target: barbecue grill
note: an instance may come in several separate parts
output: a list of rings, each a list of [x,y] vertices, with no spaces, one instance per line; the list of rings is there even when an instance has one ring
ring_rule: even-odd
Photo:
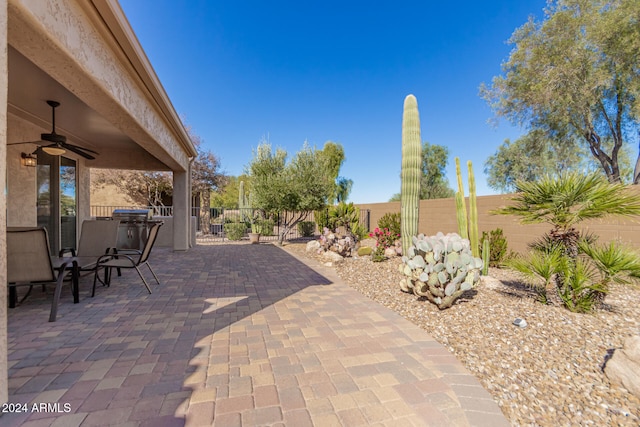
[[[149,228],[155,223],[160,221],[152,221],[151,210],[141,209],[115,209],[112,214],[112,218],[120,222],[118,230],[117,249],[132,249],[141,250],[147,242]]]

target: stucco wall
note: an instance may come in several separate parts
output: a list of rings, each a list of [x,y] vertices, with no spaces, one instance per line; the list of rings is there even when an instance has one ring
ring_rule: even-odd
[[[31,153],[38,147],[33,144],[22,144],[7,146],[7,158],[6,163],[8,171],[7,178],[7,225],[12,226],[37,226],[36,196],[37,190],[36,186],[37,172],[35,167],[22,166],[21,153]],[[7,142],[11,143],[34,140],[34,135],[38,135],[45,130],[13,115],[7,114]]]
[[[477,197],[478,213],[478,225],[480,236],[483,231],[490,231],[497,228],[502,229],[507,239],[509,249],[518,252],[526,252],[528,243],[532,242],[550,230],[551,226],[544,224],[521,225],[516,217],[499,215],[492,215],[490,211],[508,205],[510,195],[495,195]],[[450,232],[457,232],[457,224],[454,198],[449,199],[421,200],[420,207],[419,232],[431,235],[441,231],[445,233]],[[613,219],[583,222],[581,229],[594,234],[600,236],[600,242],[618,241],[631,246],[640,250],[640,217],[635,221],[628,219]],[[371,229],[376,227],[380,218],[387,212],[400,212],[400,202],[382,203],[357,205],[362,209],[370,209]],[[640,188],[633,186],[629,190],[640,192]]]

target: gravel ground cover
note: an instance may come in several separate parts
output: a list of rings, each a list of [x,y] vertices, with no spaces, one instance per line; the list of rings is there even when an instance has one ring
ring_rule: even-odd
[[[512,424],[518,426],[640,426],[640,400],[621,387],[609,383],[603,371],[603,366],[614,350],[621,347],[626,337],[640,333],[640,288],[615,285],[606,300],[607,307],[592,314],[574,314],[563,308],[545,305],[535,301],[535,295],[512,270],[492,269],[475,289],[466,293],[452,308],[442,311],[426,300],[400,291],[398,283],[402,276],[398,271],[399,258],[375,263],[368,257],[346,259],[332,266],[344,282],[371,299],[393,310],[427,331],[461,360],[492,395]],[[306,253],[304,243],[290,243],[285,248],[301,256],[320,259],[317,254]],[[515,318],[525,319],[528,325],[524,328],[513,325]]]

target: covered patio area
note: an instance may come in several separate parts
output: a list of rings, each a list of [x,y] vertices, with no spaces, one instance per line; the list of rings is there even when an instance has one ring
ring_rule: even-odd
[[[90,217],[90,168],[130,169],[173,172],[173,212],[171,234],[167,239],[174,250],[187,251],[190,246],[191,163],[198,153],[129,24],[117,0],[61,0],[53,2],[14,0],[0,0],[0,45],[4,46],[0,54],[0,111],[0,134],[5,142],[0,145],[0,185],[4,190],[0,203],[0,281],[6,283],[6,227],[42,227],[47,229],[51,253],[57,254],[59,249],[76,247],[82,222]],[[7,401],[6,294],[0,293],[0,404]]]
[[[308,260],[299,260],[283,249],[270,244],[248,245],[196,246],[187,253],[155,248],[151,261],[161,281],[150,296],[133,270],[114,278],[110,288],[99,288],[95,298],[90,298],[91,276],[81,279],[80,304],[73,304],[70,292],[63,294],[57,323],[46,322],[50,299],[37,292],[8,315],[9,402],[26,404],[27,412],[1,414],[2,426],[54,426],[141,425],[145,426],[336,425],[404,425],[505,426],[509,425],[490,396],[456,358],[421,329],[341,283],[331,270]],[[33,404],[49,403],[48,410],[33,412]]]

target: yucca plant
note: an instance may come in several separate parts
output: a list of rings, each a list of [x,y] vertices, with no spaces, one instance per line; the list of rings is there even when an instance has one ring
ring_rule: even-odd
[[[521,216],[521,223],[549,223],[553,228],[533,245],[532,253],[512,264],[517,270],[526,269],[523,265],[529,263],[532,270],[543,269],[547,273],[552,270],[551,279],[546,278],[544,298],[549,302],[558,303],[557,298],[561,298],[563,305],[574,311],[587,311],[603,302],[611,282],[627,283],[640,276],[640,261],[637,254],[612,243],[605,247],[595,246],[596,236],[584,235],[575,227],[581,222],[588,219],[596,219],[612,216],[637,217],[640,213],[640,195],[630,192],[621,183],[611,183],[598,173],[583,175],[574,172],[563,174],[555,178],[548,176],[537,182],[519,181],[516,186],[518,193],[511,199],[516,203],[493,213]]]

